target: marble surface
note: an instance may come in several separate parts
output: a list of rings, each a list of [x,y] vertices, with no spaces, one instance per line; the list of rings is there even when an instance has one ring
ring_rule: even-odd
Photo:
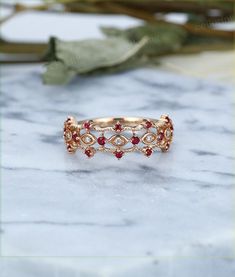
[[[234,176],[233,167],[234,161],[233,148],[234,128],[232,121],[234,104],[233,89],[230,84],[166,72],[161,69],[140,69],[115,75],[84,78],[77,78],[67,87],[49,87],[42,85],[40,75],[42,71],[41,65],[2,66],[1,73],[1,111],[2,115],[1,134],[2,181],[1,190],[1,254],[0,271],[2,277],[55,276],[148,276],[210,276],[234,276],[235,271],[234,254]],[[157,153],[148,159],[137,153],[128,154],[119,161],[112,156],[99,153],[92,159],[88,159],[82,154],[69,155],[65,150],[62,135],[63,121],[69,113],[80,119],[114,115],[140,116],[157,118],[163,113],[169,113],[175,124],[175,137],[171,150],[167,153]]]

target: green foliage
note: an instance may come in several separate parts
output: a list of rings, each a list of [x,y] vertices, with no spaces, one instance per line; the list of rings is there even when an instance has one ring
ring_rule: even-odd
[[[71,69],[67,68],[63,62],[59,61],[52,61],[54,62],[50,62],[47,66],[47,69],[43,76],[43,80],[44,84],[48,84],[52,85],[55,84],[60,85],[64,84],[69,83],[76,74],[76,71]]]
[[[101,40],[64,41],[56,39],[50,39],[48,57],[53,57],[52,61],[48,63],[46,72],[44,74],[43,79],[45,84],[66,84],[77,74],[85,74],[99,70],[112,67],[113,68],[118,67],[125,64],[137,55],[147,42],[147,38],[142,38],[139,42],[133,43],[125,39],[120,37],[116,38],[109,38]]]
[[[181,48],[187,36],[187,32],[182,28],[177,26],[161,23],[156,24],[148,24],[131,28],[124,30],[119,29],[115,28],[104,28],[106,27],[101,28],[104,34],[111,37],[121,37],[126,39],[130,41],[140,41],[144,37],[148,37],[148,42],[142,50],[142,54],[149,56],[154,56],[161,55],[167,53],[174,52]]]
[[[106,73],[121,71],[147,64],[155,57],[162,54],[177,51],[183,44],[187,36],[186,31],[179,27],[166,24],[160,24],[156,25],[146,25],[124,30],[113,28],[102,28],[102,31],[109,37],[102,40],[97,40],[64,41],[54,38],[50,39],[48,48],[47,57],[50,61],[47,65],[47,69],[43,77],[44,83],[49,84],[66,84],[77,74],[83,74]]]

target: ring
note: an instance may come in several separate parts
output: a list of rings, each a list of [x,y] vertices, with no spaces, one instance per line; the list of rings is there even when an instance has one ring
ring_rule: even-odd
[[[94,156],[99,151],[112,153],[118,159],[122,158],[124,154],[135,151],[143,153],[145,156],[150,157],[154,151],[160,150],[164,152],[168,151],[173,139],[173,130],[174,130],[172,122],[168,115],[163,115],[158,119],[123,117],[119,118],[101,118],[81,121],[77,121],[74,117],[69,116],[64,123],[64,138],[67,149],[69,153],[75,153],[77,149],[81,149],[89,158]]]

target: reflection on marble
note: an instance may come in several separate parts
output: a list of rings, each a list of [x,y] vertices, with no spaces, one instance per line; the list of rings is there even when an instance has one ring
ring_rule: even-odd
[[[232,121],[233,105],[232,88],[228,85],[208,81],[164,72],[160,70],[144,69],[108,76],[96,76],[89,78],[78,78],[67,87],[46,87],[40,83],[41,66],[3,66],[1,83],[2,141],[2,185],[1,189],[2,207],[1,215],[2,255],[23,257],[12,261],[3,258],[0,265],[3,277],[40,276],[119,276],[190,276],[229,276],[233,276],[235,268],[233,260],[234,194],[234,181],[232,143],[234,132]],[[111,155],[99,153],[92,159],[87,159],[80,151],[74,155],[67,154],[63,143],[62,132],[63,120],[70,114],[82,119],[103,116],[138,116],[158,118],[162,113],[169,113],[175,124],[175,137],[171,150],[167,153],[156,153],[149,159],[137,153],[126,155],[119,161]],[[94,256],[98,258],[89,259],[67,258],[73,256]],[[39,256],[65,256],[65,258],[34,258]],[[114,256],[120,256],[119,260],[110,258]],[[110,257],[102,261],[103,256]]]

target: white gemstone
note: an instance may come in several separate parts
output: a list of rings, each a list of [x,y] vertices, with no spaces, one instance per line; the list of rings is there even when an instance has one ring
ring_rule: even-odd
[[[118,136],[115,140],[116,145],[122,145],[123,144],[123,140],[119,137]]]
[[[167,138],[170,138],[171,134],[171,130],[168,128],[167,130],[166,128],[165,134]]]
[[[151,135],[147,135],[146,138],[147,143],[148,142],[152,142],[153,138],[153,136]]]
[[[91,142],[91,138],[88,136],[87,135],[84,139],[86,143],[90,143]]]
[[[71,140],[72,136],[72,133],[69,131],[67,131],[65,135],[66,140]]]

